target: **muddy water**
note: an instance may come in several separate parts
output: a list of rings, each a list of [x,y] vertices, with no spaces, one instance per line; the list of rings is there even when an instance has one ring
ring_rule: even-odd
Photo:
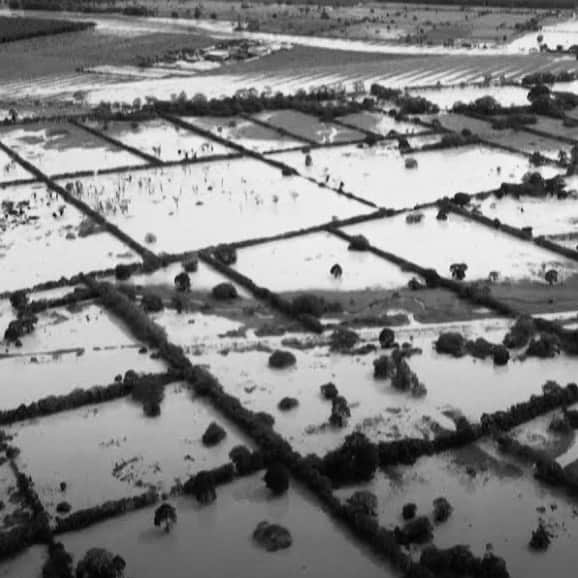
[[[153,527],[153,510],[145,510],[121,517],[80,532],[63,536],[65,547],[79,559],[89,547],[102,546],[123,556],[127,563],[126,576],[137,578],[156,578],[162,575],[169,575],[173,578],[190,578],[192,570],[200,578],[210,578],[230,575],[231,568],[235,568],[234,575],[240,578],[268,577],[275,578],[292,578],[296,576],[362,576],[370,578],[394,576],[393,572],[360,550],[302,490],[294,485],[288,494],[280,498],[271,499],[261,479],[261,473],[217,490],[217,502],[205,507],[197,506],[193,500],[180,500],[176,502],[178,521],[169,536]],[[253,543],[251,537],[256,525],[263,520],[279,523],[288,528],[292,534],[293,544],[289,549],[273,553],[264,552]]]
[[[304,144],[301,140],[282,135],[276,131],[256,124],[247,119],[238,118],[232,119],[224,119],[212,117],[192,117],[190,120],[196,125],[198,125],[222,137],[237,143],[252,150],[264,153],[269,151],[294,147]],[[259,115],[257,117],[267,120],[266,116]]]
[[[461,453],[421,459],[414,466],[392,470],[390,476],[378,474],[373,482],[363,488],[374,492],[378,497],[380,522],[389,527],[402,524],[401,510],[403,503],[412,502],[417,504],[419,514],[431,516],[433,500],[444,495],[455,509],[447,522],[434,526],[434,543],[441,548],[462,544],[470,545],[475,555],[482,556],[490,543],[494,553],[505,558],[511,576],[533,578],[548,576],[567,576],[567,570],[578,563],[578,553],[573,546],[578,530],[578,520],[574,514],[574,501],[541,485],[532,479],[531,472],[521,469],[516,465],[494,459],[474,446]],[[532,533],[541,517],[556,535],[546,553],[534,553],[527,547]],[[478,473],[472,477],[466,472],[466,466],[472,466]],[[546,507],[544,515],[535,510],[539,507]],[[340,492],[344,497],[350,494],[350,490]]]
[[[502,280],[519,280],[524,279],[543,280],[545,270],[554,267],[558,269],[564,278],[576,271],[576,264],[527,242],[516,239],[505,234],[467,220],[457,215],[450,215],[447,221],[437,221],[436,216],[437,210],[428,210],[424,212],[423,222],[416,224],[406,224],[404,215],[388,219],[346,227],[345,231],[350,234],[363,234],[377,247],[389,251],[425,267],[433,267],[442,275],[450,276],[449,267],[452,263],[464,262],[469,266],[466,275],[467,280],[487,279],[490,271],[498,271]]]
[[[546,26],[539,32],[530,33],[515,40],[508,47],[514,51],[531,51],[539,49],[539,44],[537,39],[538,35],[543,35],[542,43],[547,44],[549,48],[555,50],[558,46],[562,46],[565,50],[576,44],[576,39],[578,36],[578,20],[575,14],[573,18],[567,21],[552,25]]]
[[[221,163],[153,170],[132,177],[112,175],[84,181],[81,197],[102,212],[135,239],[144,242],[147,233],[154,233],[157,241],[150,247],[157,251],[173,252],[196,249],[221,242],[229,242],[276,234],[329,221],[334,217],[343,218],[370,211],[362,204],[344,198],[297,177],[282,177],[281,172],[255,160],[243,160]]]
[[[331,123],[322,122],[316,118],[299,112],[287,110],[259,113],[256,117],[273,125],[288,130],[301,137],[320,143],[346,142],[353,140],[363,140],[364,136],[362,132]]]
[[[186,158],[201,158],[212,155],[233,153],[233,151],[223,146],[203,138],[185,129],[181,128],[161,119],[137,123],[134,127],[130,122],[118,122],[110,124],[106,128],[100,123],[96,124],[96,128],[103,131],[107,135],[112,136],[125,144],[166,161],[184,160]]]
[[[397,267],[369,253],[348,250],[348,243],[328,233],[317,233],[311,235],[264,244],[240,250],[235,268],[253,280],[258,284],[277,292],[284,292],[313,290],[336,291],[352,291],[370,288],[391,289],[406,285],[412,275],[403,272]],[[342,267],[343,275],[336,279],[329,271],[335,263]],[[278,262],[284,264],[282,268],[277,267]]]
[[[36,578],[40,578],[42,574],[42,566],[46,558],[46,546],[33,546],[16,556],[3,561],[0,567],[0,577],[5,578],[15,578],[19,577]]]
[[[442,327],[436,326],[420,328],[416,330],[401,328],[395,332],[400,340],[412,341],[413,345],[422,348],[424,354],[413,356],[410,361],[410,366],[424,382],[428,390],[428,402],[435,407],[458,411],[473,421],[478,421],[483,413],[489,413],[504,409],[542,393],[542,386],[551,379],[563,385],[573,381],[578,370],[578,359],[563,354],[557,358],[545,359],[528,358],[523,361],[519,360],[519,352],[512,351],[512,360],[507,366],[495,367],[491,359],[481,360],[468,356],[458,359],[435,352],[434,343]],[[508,322],[491,321],[448,325],[444,330],[451,331],[456,330],[461,332],[469,339],[484,338],[494,343],[501,343],[507,331]]]
[[[94,170],[117,167],[144,164],[142,160],[132,154],[98,139],[87,133],[70,125],[41,123],[19,128],[4,129],[0,134],[2,141],[27,160],[49,175],[52,175],[71,171]]]
[[[527,198],[519,199],[505,198],[498,200],[494,198],[489,198],[480,204],[482,213],[491,218],[498,218],[504,223],[518,227],[532,226],[534,235],[558,235],[573,234],[578,232],[578,208],[576,202],[577,198],[573,196],[564,200],[557,200],[553,198],[541,199]]]
[[[195,472],[216,467],[228,461],[228,452],[236,445],[247,442],[235,428],[222,419],[202,400],[192,400],[190,392],[181,385],[171,386],[166,390],[159,417],[149,418],[144,415],[141,406],[127,398],[96,406],[90,406],[37,420],[22,423],[12,427],[10,431],[16,434],[15,441],[22,453],[19,458],[21,465],[34,479],[36,488],[44,504],[50,512],[54,513],[56,504],[62,500],[68,501],[75,510],[95,506],[105,501],[142,493],[149,484],[167,492],[177,478],[184,481]],[[201,441],[202,435],[212,421],[216,421],[227,430],[227,437],[214,448],[206,448]],[[66,481],[68,486],[64,493],[59,490],[60,481]]]
[[[136,256],[112,236],[103,232],[83,237],[78,236],[84,217],[78,210],[71,206],[66,206],[61,198],[47,192],[45,188],[39,185],[13,188],[2,193],[2,199],[16,203],[29,202],[29,208],[25,210],[22,217],[6,218],[3,231],[0,236],[0,264],[2,268],[2,277],[0,281],[0,291],[15,290],[62,277],[74,275],[82,271],[86,272],[111,267],[121,260],[136,261]]]
[[[0,393],[0,410],[17,408],[22,403],[30,403],[51,395],[65,395],[77,388],[89,389],[93,386],[111,384],[117,374],[123,375],[127,370],[134,369],[140,372],[163,372],[165,368],[161,362],[153,360],[147,355],[138,354],[138,345],[130,348],[97,351],[80,349],[67,352],[51,352],[0,359],[0,378],[3,383]]]
[[[23,179],[29,179],[32,177],[29,173],[2,151],[0,151],[0,182],[5,182]]]
[[[396,208],[404,208],[431,201],[460,192],[473,193],[496,188],[504,181],[519,182],[524,174],[531,168],[528,159],[513,154],[477,147],[466,147],[442,151],[423,152],[415,156],[419,167],[412,169],[405,168],[405,158],[399,154],[392,142],[370,148],[345,147],[312,152],[312,165],[306,168],[303,155],[299,153],[285,153],[274,157],[294,166],[304,174],[313,176],[320,180],[326,180],[336,188],[341,182],[345,191],[354,193],[381,206]],[[546,175],[556,174],[555,170],[546,169]]]
[[[368,130],[386,136],[391,130],[404,134],[411,134],[417,132],[421,132],[425,129],[417,125],[406,122],[399,122],[392,118],[384,114],[380,113],[363,112],[344,116],[339,119],[350,124],[351,124],[364,130]]]
[[[109,385],[117,374],[123,374],[129,369],[135,369],[140,372],[159,372],[167,370],[162,362],[138,353],[141,344],[126,332],[116,320],[98,306],[90,303],[80,307],[72,312],[63,308],[56,308],[38,315],[39,320],[33,333],[22,338],[22,347],[18,348],[5,346],[0,357],[0,376],[4,384],[0,391],[0,410],[12,409],[23,403],[30,403],[46,396],[67,394],[76,388],[89,388],[96,385]],[[3,330],[14,317],[14,312],[6,306],[0,318]]]
[[[217,354],[204,356],[212,372],[219,378],[226,390],[239,397],[244,405],[256,411],[266,411],[275,417],[275,427],[293,446],[296,450],[304,454],[313,453],[320,455],[342,443],[346,435],[358,428],[375,441],[395,439],[403,435],[418,437],[431,436],[429,425],[431,419],[452,429],[453,424],[431,405],[427,397],[417,400],[392,388],[390,382],[373,379],[373,361],[376,356],[355,357],[329,354],[326,348],[302,352],[293,351],[297,359],[297,366],[284,370],[274,370],[267,366],[269,353],[261,352],[230,353],[224,357]],[[351,416],[346,427],[340,429],[329,426],[328,422],[331,412],[331,402],[322,399],[319,386],[332,381],[351,406]],[[287,412],[280,411],[277,407],[280,400],[286,396],[298,398],[299,407]]]

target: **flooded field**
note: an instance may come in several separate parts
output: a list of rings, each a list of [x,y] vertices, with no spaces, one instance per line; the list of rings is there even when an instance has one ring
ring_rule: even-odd
[[[105,123],[93,123],[95,128],[129,146],[165,161],[176,161],[188,159],[201,158],[216,155],[229,154],[233,152],[225,147],[198,136],[186,130],[161,119],[132,123],[127,122]]]
[[[211,163],[146,171],[135,174],[107,175],[84,180],[77,195],[142,243],[149,232],[155,235],[154,250],[172,252],[196,249],[215,244],[271,235],[330,221],[334,216],[341,219],[369,211],[363,205],[343,198],[328,190],[295,177],[282,177],[281,172],[249,158],[216,164]],[[217,219],[222,224],[218,229],[214,225]]]
[[[42,186],[34,185],[15,188],[3,192],[2,215],[2,244],[0,258],[3,269],[0,290],[11,291],[64,276],[70,276],[86,270],[108,268],[120,261],[136,261],[136,256],[107,232],[94,225],[75,208],[67,204],[57,195],[48,191]],[[58,258],[64,254],[68,255],[66,259]]]
[[[194,117],[189,119],[185,118],[184,120],[189,120],[194,124],[250,149],[260,152],[267,152],[278,149],[297,147],[301,144],[305,144],[301,140],[282,135],[273,129],[268,128],[254,123],[249,119],[236,118],[230,119],[224,119],[205,117],[194,118]]]
[[[169,569],[175,578],[188,577],[191,565],[198,566],[199,576],[208,577],[226,573],[233,564],[239,576],[251,576],[258,567],[266,576],[287,577],[299,574],[314,576],[332,567],[337,572],[358,573],[370,577],[395,575],[353,544],[331,520],[318,510],[312,499],[297,486],[281,499],[270,499],[259,475],[235,483],[219,491],[219,501],[205,508],[200,508],[186,501],[176,503],[180,513],[179,523],[184,531],[165,536],[152,526],[153,512],[148,510],[126,516],[118,523],[105,524],[74,535],[63,536],[67,548],[78,558],[83,555],[85,543],[98,543],[112,550],[119,551],[132,570],[144,578],[151,578]],[[289,527],[296,538],[292,548],[276,556],[272,555],[265,556],[251,541],[251,535],[257,523],[263,519]],[[220,542],[227,554],[223,556],[211,555],[216,540]],[[168,567],[165,555],[167,548],[171,551],[171,561]],[[338,561],[333,557],[336,550],[345,555]],[[312,535],[316,537],[314,542],[305,537]]]
[[[485,447],[472,446],[456,453],[452,452],[438,457],[421,459],[414,466],[397,468],[380,475],[370,484],[361,488],[372,491],[378,498],[378,518],[388,525],[403,525],[400,508],[408,502],[416,503],[418,515],[431,516],[434,500],[440,497],[447,497],[453,509],[449,520],[434,525],[433,532],[435,544],[438,548],[448,548],[458,544],[468,545],[476,556],[482,556],[487,550],[505,559],[512,576],[540,577],[547,573],[563,573],[567,564],[573,564],[575,556],[570,545],[574,541],[578,528],[572,499],[559,492],[545,489],[529,475],[526,467],[509,461],[486,451]],[[542,519],[555,537],[552,549],[538,555],[527,546],[531,536],[538,524]],[[345,498],[352,491],[339,491]]]
[[[498,271],[502,280],[542,279],[547,268],[557,265],[565,276],[573,275],[576,271],[576,263],[561,257],[555,257],[550,253],[529,243],[509,237],[503,233],[473,224],[459,215],[449,215],[446,221],[436,219],[437,209],[424,210],[422,222],[409,225],[403,215],[388,219],[348,227],[344,230],[351,235],[361,234],[367,237],[372,244],[385,250],[391,251],[409,260],[422,265],[426,263],[442,273],[448,274],[450,265],[454,263],[464,262],[468,265],[467,278],[471,280],[488,279],[490,271]],[[484,249],[473,253],[470,247],[479,247]]]
[[[143,163],[139,158],[117,147],[112,146],[69,124],[40,124],[36,125],[28,125],[20,129],[4,129],[0,131],[0,141],[11,147],[13,151],[20,155],[26,160],[32,163],[48,175],[54,175],[69,172],[72,167],[74,171],[96,171],[112,167],[136,165]]]
[[[354,193],[380,206],[397,209],[411,207],[460,192],[471,193],[496,189],[504,181],[518,181],[531,167],[526,158],[505,152],[478,147],[464,147],[442,151],[423,152],[416,155],[417,169],[407,169],[404,156],[400,154],[395,143],[386,143],[372,148],[342,147],[324,151],[312,151],[312,165],[305,167],[305,156],[301,153],[285,153],[274,157],[293,166],[305,174],[336,187],[342,187],[345,191]],[[555,169],[544,167],[545,173],[551,175],[556,173]]]
[[[577,312],[578,256],[576,90],[575,19],[568,10],[382,5],[330,6],[224,2],[131,5],[121,0],[116,14],[59,12],[62,21],[95,22],[91,30],[14,42],[0,56],[0,384],[0,578],[173,578],[329,576],[455,578],[564,578],[576,561],[578,462]],[[564,97],[533,87],[530,104],[526,75],[543,72]],[[451,112],[455,102],[470,103],[488,95],[484,116]]]
[[[64,415],[47,418],[41,422],[24,422],[10,430],[22,452],[18,459],[23,470],[34,477],[39,495],[48,512],[55,516],[57,504],[65,499],[75,511],[96,506],[107,500],[140,494],[150,487],[168,491],[179,479],[183,482],[193,473],[225,464],[229,451],[235,446],[245,442],[236,430],[221,419],[201,400],[194,400],[185,386],[169,386],[162,402],[161,415],[155,419],[146,418],[139,403],[121,400],[68,412]],[[215,448],[206,448],[201,441],[204,432],[214,420],[226,426],[227,438]],[[80,452],[65,442],[72,436],[79,437]],[[60,484],[64,481],[67,487],[65,492],[60,491]],[[115,428],[120,422],[126,426],[121,431]],[[172,436],[175,429],[179,431],[179,437]]]

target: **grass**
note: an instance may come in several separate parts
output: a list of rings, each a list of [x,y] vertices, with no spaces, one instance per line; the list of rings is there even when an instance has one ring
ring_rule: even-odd
[[[0,16],[0,44],[21,40],[43,36],[48,36],[70,32],[74,32],[89,29],[94,27],[94,23],[88,22],[80,22],[39,18],[25,17],[14,17]]]

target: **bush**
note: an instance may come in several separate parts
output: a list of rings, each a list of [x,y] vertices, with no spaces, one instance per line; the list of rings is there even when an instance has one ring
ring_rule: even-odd
[[[211,422],[207,429],[204,433],[202,437],[202,441],[205,446],[210,447],[214,446],[220,443],[227,435],[225,430],[215,422]]]
[[[164,309],[164,305],[162,299],[157,295],[148,293],[143,295],[141,302],[143,307],[146,312],[159,312]]]
[[[279,401],[278,405],[278,409],[282,411],[288,411],[297,407],[298,407],[299,403],[297,399],[292,397],[284,397]]]
[[[460,333],[454,332],[446,332],[441,334],[440,334],[435,344],[436,352],[442,354],[448,354],[458,358],[466,354],[466,340]]]
[[[184,292],[189,291],[191,287],[191,280],[189,276],[186,272],[181,272],[175,276],[174,281],[175,286],[177,291]]]
[[[359,342],[359,336],[356,332],[346,328],[339,327],[334,330],[330,336],[330,350],[336,352],[349,350]]]
[[[213,287],[212,292],[212,296],[217,300],[223,301],[236,299],[238,297],[238,293],[235,286],[227,282],[223,282]]]
[[[356,235],[351,238],[350,243],[348,249],[352,251],[366,251],[370,249],[370,244],[368,240],[365,236],[361,235]]]
[[[220,262],[225,265],[229,266],[235,264],[237,261],[237,253],[235,248],[231,246],[227,245],[220,245],[214,249],[214,257]]]
[[[264,479],[267,488],[271,490],[274,495],[282,495],[288,490],[290,481],[290,475],[288,470],[283,464],[276,462],[269,466],[265,474]]]
[[[443,497],[440,497],[435,499],[433,503],[434,509],[433,513],[434,521],[438,523],[444,522],[448,520],[451,514],[453,509],[451,505],[447,499]]]
[[[294,354],[288,351],[280,350],[275,350],[270,356],[268,362],[269,367],[277,369],[283,369],[287,368],[296,364],[296,358]]]
[[[338,391],[336,386],[332,383],[328,383],[320,386],[320,390],[323,398],[328,400],[332,400],[338,396]]]
[[[395,336],[394,331],[390,328],[386,327],[380,332],[379,337],[379,341],[382,348],[385,349],[391,348],[395,342]]]
[[[417,505],[414,503],[408,503],[403,506],[402,511],[402,516],[404,520],[410,520],[414,518],[416,514],[417,510]]]
[[[359,432],[355,432],[347,436],[341,447],[328,453],[323,460],[323,472],[334,482],[339,484],[348,483],[354,483],[364,481],[369,481],[373,476],[377,468],[378,462],[378,455],[377,448],[369,441],[365,435]]]

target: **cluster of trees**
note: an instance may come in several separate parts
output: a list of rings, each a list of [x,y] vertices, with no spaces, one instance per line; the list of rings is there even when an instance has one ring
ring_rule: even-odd
[[[555,83],[572,82],[578,77],[574,71],[558,71],[554,72],[548,71],[542,71],[529,74],[523,77],[521,81],[522,85],[530,87],[531,86],[544,84],[547,85],[551,85]]]
[[[531,397],[528,401],[517,404],[513,406],[507,411],[498,411],[491,414],[483,414],[481,418],[481,425],[483,433],[487,433],[494,430],[501,431],[508,431],[541,415],[543,415],[559,407],[563,407],[571,405],[578,401],[578,385],[571,383],[564,387],[552,381],[550,381],[543,385],[543,391],[542,395],[536,395]]]
[[[535,84],[530,90],[528,94],[528,99],[530,103],[530,109],[533,113],[540,114],[557,118],[565,118],[566,112],[578,106],[578,95],[568,92],[555,92],[551,91],[550,87],[545,84]]]
[[[392,102],[399,108],[399,114],[402,116],[424,114],[435,114],[439,113],[439,107],[424,97],[418,96],[413,96],[399,89],[391,89],[375,83],[370,86],[370,94],[376,98]]]
[[[373,105],[372,98],[361,101],[353,99],[345,99],[328,88],[308,92],[301,90],[293,94],[261,92],[254,90],[243,91],[235,95],[209,99],[203,94],[197,94],[190,98],[183,92],[167,101],[147,97],[144,102],[138,97],[132,105],[114,106],[110,103],[101,103],[92,111],[97,118],[116,120],[143,120],[153,117],[157,112],[190,116],[206,116],[227,117],[243,114],[255,114],[263,111],[284,110],[292,110],[316,116],[325,121],[329,121],[337,117],[370,109]]]
[[[308,329],[319,334],[323,331],[323,326],[320,320],[313,313],[303,312],[303,309],[309,310],[304,306],[303,299],[298,301],[297,306],[283,297],[265,288],[258,286],[250,279],[212,255],[202,254],[201,258],[235,282],[249,291],[259,299],[266,301],[274,308],[297,320],[301,323]],[[311,311],[317,311],[321,310],[320,302],[314,297],[311,304]]]
[[[65,517],[57,517],[55,521],[54,534],[60,534],[66,532],[79,530],[90,526],[101,521],[124,514],[124,513],[147,507],[155,504],[159,501],[159,497],[156,491],[148,490],[137,496],[129,497],[107,502],[91,508],[76,511]]]

